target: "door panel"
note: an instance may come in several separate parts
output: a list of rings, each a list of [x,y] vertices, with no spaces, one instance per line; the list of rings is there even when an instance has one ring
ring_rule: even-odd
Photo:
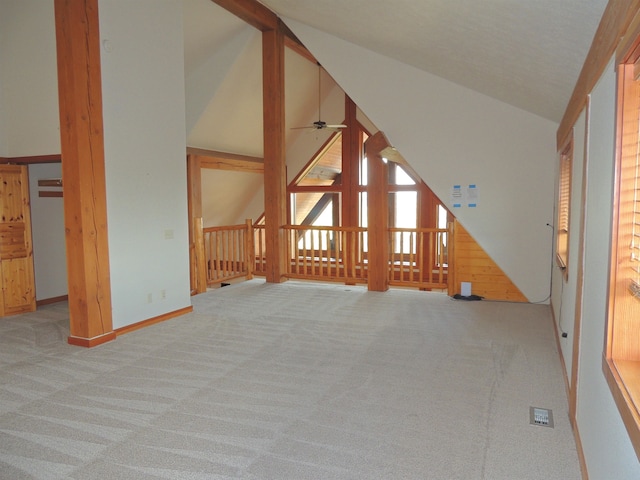
[[[35,283],[33,261],[27,167],[14,165],[0,165],[0,279],[2,283],[0,306],[0,315],[9,315],[34,311],[36,307],[35,298]]]

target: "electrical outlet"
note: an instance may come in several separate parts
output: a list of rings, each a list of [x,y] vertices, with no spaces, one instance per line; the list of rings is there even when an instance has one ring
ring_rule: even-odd
[[[162,300],[166,299],[166,290],[164,289],[163,288],[160,292],[160,297]]]
[[[148,293],[147,296],[147,303],[152,303],[153,300],[152,293]]]

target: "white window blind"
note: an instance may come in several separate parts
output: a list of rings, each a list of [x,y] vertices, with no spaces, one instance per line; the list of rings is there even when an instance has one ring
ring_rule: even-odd
[[[631,221],[630,265],[632,270],[631,279],[637,286],[640,286],[640,88],[636,88],[634,93],[638,96],[636,103],[638,106],[635,117],[633,120],[636,124],[633,137],[629,140],[634,142],[634,155],[633,162],[632,169],[628,174],[633,176],[633,199]]]

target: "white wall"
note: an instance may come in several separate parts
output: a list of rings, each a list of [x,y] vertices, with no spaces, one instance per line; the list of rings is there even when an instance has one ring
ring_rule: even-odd
[[[188,145],[197,147],[258,157],[262,157],[263,147],[262,94],[262,50],[261,35],[249,26],[251,36],[243,32],[231,43],[234,49],[228,52],[224,49],[213,56],[195,73],[189,76],[189,118]],[[222,79],[214,74],[209,89],[203,87],[202,78],[213,71],[218,71],[218,75],[222,74]],[[212,111],[225,113],[216,115],[208,114]],[[242,47],[242,53],[238,53],[237,47]],[[230,58],[233,53],[238,54],[236,58]],[[195,113],[200,113],[199,117],[195,119]]]
[[[0,156],[24,156],[60,153],[55,24],[53,6],[53,1],[31,0],[3,0],[0,5],[0,87],[3,93],[0,97]]]
[[[567,281],[565,281],[563,272],[553,260],[552,287],[552,306],[558,329],[558,335],[567,373],[567,377],[571,380],[572,370],[572,359],[577,290],[576,280],[578,276],[579,266],[583,259],[579,257],[581,237],[581,211],[584,200],[582,189],[585,157],[586,121],[586,113],[582,112],[573,128],[573,155],[571,175],[569,234],[569,248],[568,252]],[[556,154],[555,174],[556,179],[554,192],[557,198],[559,169],[559,158]],[[554,259],[555,251],[555,229],[552,240],[554,253],[551,258]]]
[[[181,0],[101,0],[99,4],[101,40],[105,152],[110,264],[114,329],[186,307],[190,305],[188,248],[185,110],[182,5]]]
[[[263,174],[212,169],[201,169],[203,223],[205,227],[241,224],[249,217],[254,221],[264,212],[264,201],[262,196],[256,207],[247,211],[247,206],[252,205],[257,191],[263,192]]]
[[[9,18],[8,13],[8,8],[9,4],[6,2],[0,2],[0,157],[4,157],[8,156],[7,133],[7,111],[5,98],[7,94],[5,86],[5,74],[7,62],[7,52],[9,39],[7,34]]]
[[[9,157],[54,154],[60,153],[55,26],[53,2],[37,0],[1,0],[0,5],[0,156]],[[32,235],[34,250],[34,263],[37,301],[67,294],[66,260],[62,198],[39,198],[37,192],[37,180],[41,178],[60,178],[60,164],[46,164],[29,166],[32,227]]]
[[[401,63],[286,18],[286,23],[325,67],[340,86],[387,137],[445,204],[451,208],[451,187],[456,184],[464,185],[477,184],[479,191],[479,207],[452,209],[455,215],[530,301],[548,301],[550,290],[550,268],[551,244],[548,223],[553,223],[555,139],[557,124],[472,91],[425,72]]]
[[[36,291],[36,300],[44,300],[62,296],[68,294],[64,219],[63,198],[49,197],[39,197],[37,181],[41,179],[50,179],[61,178],[61,163],[53,164],[38,164],[29,166],[29,175],[34,262]]]
[[[192,130],[197,124],[201,116],[208,107],[210,102],[227,77],[237,59],[256,35],[255,29],[246,24],[243,29],[234,36],[201,65],[190,72],[185,72],[186,94],[186,116],[187,132],[189,136]],[[195,138],[189,142],[190,146],[204,146],[208,140],[206,136],[202,138]]]
[[[588,137],[588,161],[586,211],[583,315],[581,326],[578,383],[578,404],[577,419],[590,480],[605,479],[629,480],[640,478],[640,465],[602,371],[602,365],[609,270],[610,234],[613,188],[614,143],[616,78],[613,63],[610,63],[590,97]]]

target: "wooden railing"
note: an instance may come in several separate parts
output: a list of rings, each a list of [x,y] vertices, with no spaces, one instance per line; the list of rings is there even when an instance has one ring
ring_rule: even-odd
[[[251,220],[248,220],[246,224],[220,227],[209,227],[203,229],[207,271],[207,284],[212,285],[243,277],[251,278],[254,268],[252,259],[254,251]]]
[[[340,281],[348,284],[363,283],[367,282],[366,229],[362,228],[299,226],[288,225],[284,227],[290,261],[287,267],[287,276],[291,278],[312,279],[323,281]]]
[[[389,285],[415,287],[426,289],[448,289],[447,279],[449,258],[449,249],[452,237],[449,229],[410,229],[390,228],[389,233],[389,240],[391,260],[389,264]]]
[[[368,278],[368,231],[363,228],[300,226],[288,225],[282,227],[285,234],[287,258],[286,276],[292,278],[339,282],[347,284],[367,283]],[[451,231],[447,229],[409,229],[391,228],[389,232],[390,257],[389,262],[389,285],[429,289],[447,289],[449,259],[451,255]],[[264,225],[253,225],[248,219],[245,225],[203,228],[207,271],[207,283],[211,285],[242,277],[265,274],[267,257]]]

